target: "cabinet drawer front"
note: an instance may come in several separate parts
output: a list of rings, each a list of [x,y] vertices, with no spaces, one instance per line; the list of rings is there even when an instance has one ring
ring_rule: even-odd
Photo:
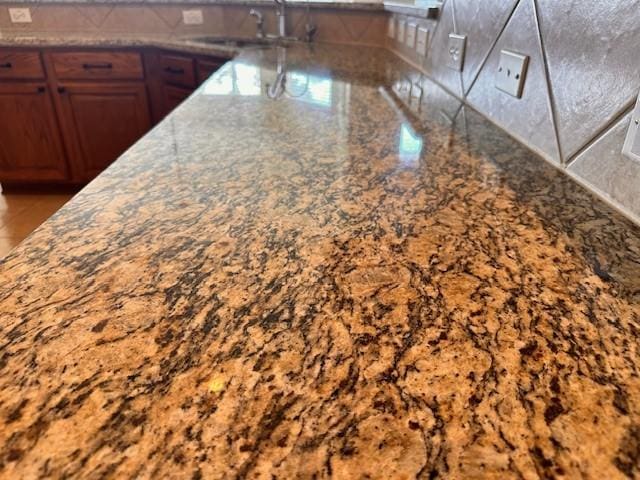
[[[51,59],[57,78],[64,80],[70,79],[79,80],[114,79],[144,79],[144,72],[140,54],[133,52],[56,52],[51,54]]]
[[[160,66],[162,78],[166,83],[188,87],[196,87],[196,82],[193,59],[175,55],[162,54],[160,57]]]
[[[44,79],[45,75],[40,54],[36,52],[4,51],[0,50],[0,79]]]
[[[219,59],[203,60],[199,59],[197,62],[197,76],[199,85],[205,81],[223,65],[227,60],[223,59]]]

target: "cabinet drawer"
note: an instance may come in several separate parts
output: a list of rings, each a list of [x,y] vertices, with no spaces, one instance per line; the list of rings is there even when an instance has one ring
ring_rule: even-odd
[[[207,60],[197,59],[197,74],[198,84],[202,83],[206,80],[222,66],[228,61],[224,59],[213,59]]]
[[[160,59],[160,66],[162,78],[166,83],[188,87],[196,87],[196,82],[193,59],[176,55],[161,54]]]
[[[144,79],[144,72],[140,54],[133,52],[89,52],[84,51],[80,52],[56,52],[51,54],[51,61],[57,78],[63,80],[73,79],[78,80],[115,79],[121,80],[126,79]]]
[[[40,54],[39,52],[26,52],[0,50],[0,79],[44,79],[45,75]]]

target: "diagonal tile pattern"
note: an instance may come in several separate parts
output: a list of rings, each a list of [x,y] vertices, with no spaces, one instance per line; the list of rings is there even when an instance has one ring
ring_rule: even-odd
[[[557,108],[559,135],[565,159],[569,159],[603,127],[609,123],[637,96],[640,89],[640,24],[639,19],[640,3],[636,0],[619,0],[612,2],[537,0],[540,19],[540,26],[549,66],[551,84]]]
[[[455,20],[454,5],[453,0],[448,0],[444,3],[442,14],[434,33],[426,63],[427,72],[437,81],[458,97],[463,97],[462,82],[461,73],[447,67],[448,46],[449,36],[450,33],[460,33],[456,28]]]
[[[469,103],[482,112],[501,127],[510,132],[546,158],[559,164],[560,160],[550,104],[544,61],[535,21],[535,7],[532,0],[522,0],[519,4],[502,34],[499,38],[468,96]],[[522,98],[515,98],[495,88],[495,72],[497,71],[501,52],[504,49],[517,52],[530,57],[528,70]]]
[[[466,0],[455,0],[456,26],[459,34],[468,36],[466,60],[464,68],[462,73],[464,92],[468,93],[473,81],[477,76],[482,65],[503,28],[513,12],[518,0],[503,0],[487,2],[474,2]]]

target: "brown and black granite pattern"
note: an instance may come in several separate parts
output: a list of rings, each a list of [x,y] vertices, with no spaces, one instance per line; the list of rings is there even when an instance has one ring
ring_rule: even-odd
[[[186,102],[25,241],[0,265],[0,477],[5,478],[561,478],[633,478],[640,475],[640,230],[465,107],[425,84],[422,103],[405,108],[392,88],[402,64],[386,51],[351,47],[321,47],[312,52],[295,46],[287,51],[288,74],[282,91],[275,72],[275,50],[248,51],[227,65]],[[458,114],[448,126],[447,101]]]

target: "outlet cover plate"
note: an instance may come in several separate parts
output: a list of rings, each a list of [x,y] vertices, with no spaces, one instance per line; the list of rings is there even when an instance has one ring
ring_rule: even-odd
[[[416,51],[419,55],[423,57],[427,55],[428,48],[429,30],[425,28],[421,27],[418,29],[417,36]]]
[[[396,26],[396,22],[395,18],[391,17],[388,21],[388,26],[387,33],[388,37],[392,38],[392,40],[395,36]]]
[[[183,22],[186,25],[203,25],[203,15],[202,10],[198,9],[191,10],[182,10]]]
[[[407,26],[406,36],[405,43],[408,48],[413,49],[415,48],[416,40],[416,35],[417,25],[410,22]]]
[[[458,71],[462,71],[463,69],[466,44],[466,36],[450,33],[449,36],[448,49],[447,62],[447,66],[452,69]]]
[[[505,50],[501,50],[499,65],[496,75],[495,86],[502,91],[516,98],[521,98],[527,72],[529,57],[518,53]]]
[[[396,34],[397,32],[396,40],[401,43],[404,42],[405,38],[405,32],[406,22],[403,20],[399,20],[397,24],[397,29]]]
[[[631,122],[623,148],[623,154],[632,160],[640,162],[640,95],[639,97],[631,117]]]
[[[12,23],[32,23],[32,19],[31,14],[29,8],[8,8],[10,17]]]

